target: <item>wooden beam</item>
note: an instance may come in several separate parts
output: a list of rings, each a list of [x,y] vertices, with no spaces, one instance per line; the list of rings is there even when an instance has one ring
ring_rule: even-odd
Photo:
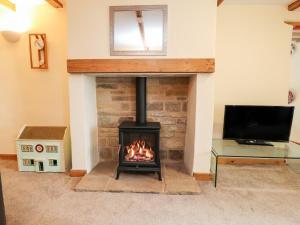
[[[225,1],[223,0],[218,0],[217,2],[217,6],[219,6]]]
[[[288,9],[289,11],[293,11],[299,8],[300,6],[300,0],[296,0],[298,1],[295,1],[289,5],[288,4]]]
[[[63,8],[63,4],[58,0],[46,0],[49,4],[56,8]]]
[[[69,73],[213,73],[215,70],[215,60],[211,58],[209,59],[197,59],[192,59],[69,59],[67,62],[67,68]]]
[[[4,6],[4,7],[13,11],[16,11],[16,5],[13,3],[7,0],[0,0],[0,5]]]

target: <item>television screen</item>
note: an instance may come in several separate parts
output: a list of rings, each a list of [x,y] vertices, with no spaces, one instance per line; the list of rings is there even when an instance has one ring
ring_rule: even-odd
[[[290,134],[294,111],[294,107],[272,106],[239,106],[227,105],[225,107],[225,111],[223,133],[223,139],[244,140],[255,140],[272,141],[285,142],[289,141]]]

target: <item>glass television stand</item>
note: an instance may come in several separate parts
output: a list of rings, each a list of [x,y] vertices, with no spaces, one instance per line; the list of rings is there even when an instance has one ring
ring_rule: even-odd
[[[285,160],[296,159],[300,159],[300,145],[293,143],[271,142],[272,146],[248,145],[239,145],[236,141],[232,140],[214,139],[213,141],[211,153],[212,154],[211,161],[211,173],[213,178],[213,182],[215,187],[217,186],[218,170],[218,164],[220,158],[243,158],[264,159],[280,159]]]

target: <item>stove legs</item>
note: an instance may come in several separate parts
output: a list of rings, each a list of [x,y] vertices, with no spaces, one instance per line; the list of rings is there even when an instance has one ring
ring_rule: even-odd
[[[117,168],[116,178],[114,179],[118,180],[119,178],[120,172],[122,172],[118,169]]]
[[[159,181],[162,181],[161,171],[158,171],[160,172],[156,172],[158,173],[158,177]]]

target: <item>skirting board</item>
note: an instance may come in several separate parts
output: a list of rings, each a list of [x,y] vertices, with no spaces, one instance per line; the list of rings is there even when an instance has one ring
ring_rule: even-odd
[[[15,154],[0,154],[0,159],[5,160],[17,160],[17,155]]]
[[[70,177],[81,177],[86,176],[84,175],[88,172],[85,170],[70,170],[70,174],[69,172]]]
[[[300,142],[292,141],[294,143],[300,145]]]
[[[211,181],[212,179],[212,175],[209,173],[193,173],[193,175],[197,181]]]

